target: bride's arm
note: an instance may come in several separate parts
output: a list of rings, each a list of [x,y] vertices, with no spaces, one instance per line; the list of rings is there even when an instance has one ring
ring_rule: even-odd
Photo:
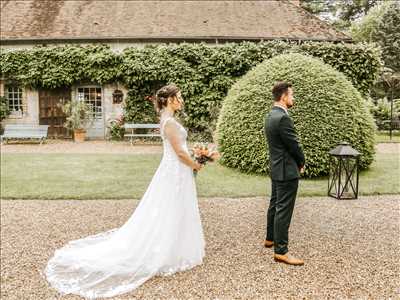
[[[174,150],[181,161],[193,169],[198,170],[200,170],[201,166],[201,165],[193,160],[190,156],[187,151],[184,150],[180,142],[179,137],[179,129],[177,125],[172,122],[165,121],[167,122],[164,126],[164,134],[169,141]]]

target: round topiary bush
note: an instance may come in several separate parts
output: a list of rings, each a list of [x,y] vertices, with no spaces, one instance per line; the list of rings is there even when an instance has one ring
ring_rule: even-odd
[[[263,131],[265,117],[272,107],[273,103],[271,89],[276,82],[284,80],[293,83],[295,106],[290,110],[290,114],[294,121],[296,130],[306,158],[306,177],[315,177],[329,174],[329,151],[342,141],[347,141],[362,154],[360,158],[361,168],[366,168],[373,162],[375,124],[366,102],[344,75],[318,59],[298,54],[287,54],[277,56],[262,63],[250,71],[233,85],[224,101],[219,117],[217,127],[217,139],[222,156],[221,163],[227,166],[237,168],[242,171],[252,173],[264,173],[269,171],[269,155]]]

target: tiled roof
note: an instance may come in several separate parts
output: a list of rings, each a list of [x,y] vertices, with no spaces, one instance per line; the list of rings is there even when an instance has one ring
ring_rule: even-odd
[[[323,40],[342,41],[350,38],[291,2],[283,0],[279,1],[123,1],[91,0],[87,1],[31,0],[1,0],[1,41],[29,40],[110,39],[144,39],[176,39],[180,40],[191,39],[219,39],[223,40],[248,39],[283,39],[306,40]]]

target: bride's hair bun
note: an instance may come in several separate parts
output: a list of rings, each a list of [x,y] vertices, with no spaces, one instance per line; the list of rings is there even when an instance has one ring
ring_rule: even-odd
[[[157,91],[156,94],[156,99],[155,103],[156,109],[158,112],[168,105],[168,98],[171,97],[176,96],[180,90],[177,86],[173,84],[169,84],[169,85],[164,86]]]

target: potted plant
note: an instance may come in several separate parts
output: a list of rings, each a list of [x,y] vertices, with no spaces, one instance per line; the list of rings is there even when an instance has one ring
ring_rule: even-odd
[[[92,125],[94,120],[94,116],[93,112],[92,107],[84,102],[80,101],[71,101],[64,104],[60,103],[61,110],[66,114],[66,121],[64,124],[65,127],[73,131],[74,142],[84,142],[86,134],[86,129]]]
[[[3,120],[9,116],[10,112],[8,105],[7,100],[6,98],[1,96],[0,99],[0,122],[3,121]],[[0,125],[0,133],[2,133],[2,129],[1,122]]]
[[[122,140],[124,136],[125,131],[124,124],[125,120],[123,115],[121,115],[115,119],[111,119],[109,122],[108,126],[110,133],[111,139],[114,140]]]

